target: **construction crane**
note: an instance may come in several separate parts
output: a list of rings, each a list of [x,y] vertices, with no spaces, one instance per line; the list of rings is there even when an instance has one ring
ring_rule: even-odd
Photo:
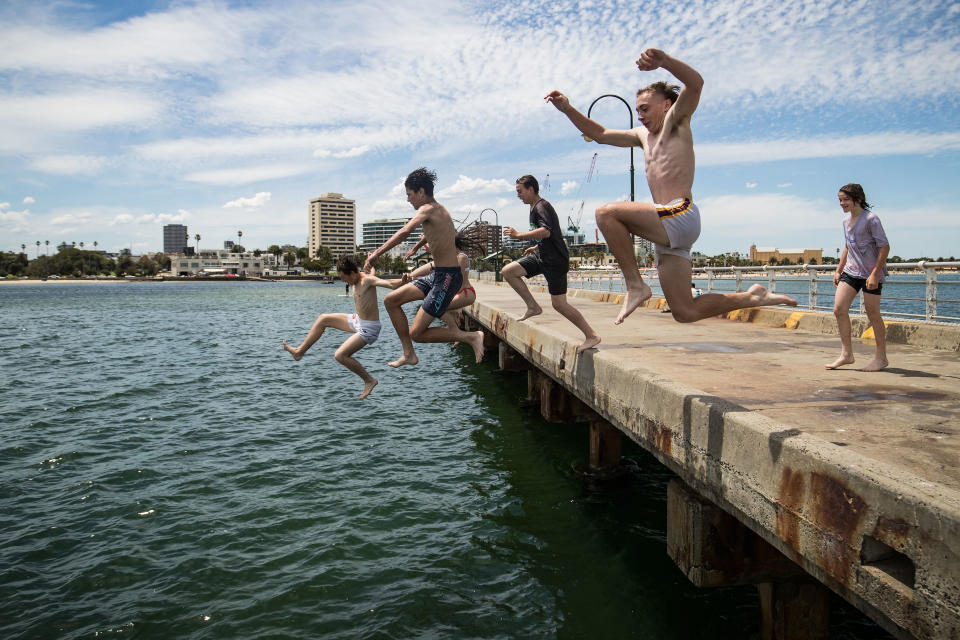
[[[598,153],[594,153],[592,157],[588,171],[585,179],[580,186],[575,197],[575,201],[580,200],[579,206],[575,205],[571,210],[571,214],[568,218],[568,231],[575,234],[580,231],[581,220],[585,203],[585,195],[582,199],[581,195],[585,186],[591,182],[594,174],[597,161]],[[574,212],[574,208],[576,208],[576,219],[573,218]]]

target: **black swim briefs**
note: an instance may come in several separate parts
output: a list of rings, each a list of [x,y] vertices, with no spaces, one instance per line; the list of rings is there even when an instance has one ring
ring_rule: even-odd
[[[567,291],[567,275],[569,268],[569,263],[557,265],[550,264],[543,262],[537,254],[532,254],[520,258],[517,262],[525,271],[528,278],[538,275],[542,273],[547,281],[548,291],[551,295],[564,295]]]

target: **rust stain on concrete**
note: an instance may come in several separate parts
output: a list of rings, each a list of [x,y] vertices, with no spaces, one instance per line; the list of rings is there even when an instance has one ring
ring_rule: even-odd
[[[854,544],[860,524],[866,514],[867,504],[854,492],[838,479],[822,473],[811,473],[811,492],[812,518],[815,524],[823,529],[823,541],[819,553],[821,566],[835,578],[844,584],[848,584],[851,571],[857,558],[857,551]]]
[[[800,549],[799,513],[801,511],[805,497],[805,485],[803,471],[795,471],[788,466],[783,469],[777,492],[777,506],[776,535],[783,540],[793,549],[799,553]]]
[[[672,436],[671,432],[668,428],[660,426],[654,421],[647,419],[645,421],[646,439],[650,442],[659,450],[669,456],[672,452]]]
[[[871,535],[891,547],[899,551],[903,550],[910,534],[911,528],[910,524],[901,519],[889,518],[885,516],[880,516],[877,521]]]
[[[506,338],[506,334],[507,322],[506,318],[502,317],[501,312],[495,312],[493,320],[493,327],[494,333],[503,338]]]

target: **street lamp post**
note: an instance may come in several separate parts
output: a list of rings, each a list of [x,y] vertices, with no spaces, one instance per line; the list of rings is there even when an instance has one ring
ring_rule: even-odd
[[[634,127],[633,120],[633,108],[625,99],[618,95],[614,94],[604,94],[593,101],[588,109],[587,116],[589,119],[593,106],[600,100],[607,97],[612,97],[618,99],[627,107],[631,131]],[[635,185],[634,147],[630,146],[630,202],[635,201]],[[584,134],[584,139],[589,142],[592,140]]]
[[[483,214],[488,211],[491,211],[495,217],[495,226],[499,228],[499,216],[497,210],[490,208],[485,208],[478,213],[478,224],[483,222]],[[495,272],[495,282],[501,282],[500,269],[500,257],[499,255],[494,258]],[[501,239],[501,247],[500,251],[502,251],[502,236]]]

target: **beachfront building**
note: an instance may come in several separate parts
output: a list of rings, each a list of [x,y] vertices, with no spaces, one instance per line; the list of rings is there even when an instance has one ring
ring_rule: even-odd
[[[750,261],[765,264],[822,264],[822,249],[779,249],[775,247],[758,247],[755,245],[750,245]]]
[[[503,244],[503,227],[499,225],[493,225],[482,221],[478,223],[470,226],[463,230],[464,235],[481,248],[468,252],[471,258],[482,257],[488,256],[499,251]]]
[[[376,219],[362,224],[362,243],[359,248],[361,252],[368,253],[380,247],[405,225],[409,222],[411,218]],[[404,241],[401,246],[406,245],[407,247],[404,253],[417,243],[422,238],[422,226],[417,226]]]
[[[344,198],[342,194],[330,192],[310,200],[308,211],[308,250],[311,257],[316,256],[318,249],[322,246],[328,248],[335,259],[342,255],[355,253],[356,227],[356,204],[354,200]]]
[[[166,254],[178,254],[185,253],[187,245],[188,233],[188,229],[186,225],[174,224],[168,224],[163,226],[163,252]]]
[[[252,253],[237,254],[225,249],[209,249],[198,251],[199,255],[189,256],[181,255],[167,255],[172,260],[170,269],[173,275],[184,276],[210,276],[231,274],[235,275],[260,276],[265,268],[264,259],[267,254],[256,256]]]

